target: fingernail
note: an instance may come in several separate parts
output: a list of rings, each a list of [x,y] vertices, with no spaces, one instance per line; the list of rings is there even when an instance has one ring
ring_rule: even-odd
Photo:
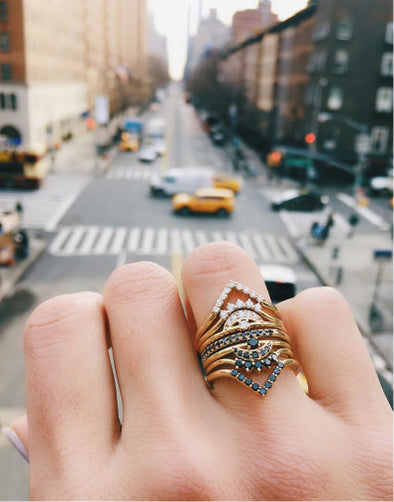
[[[3,427],[1,430],[4,435],[16,449],[27,462],[29,462],[29,456],[25,448],[20,439],[14,430],[8,427]]]

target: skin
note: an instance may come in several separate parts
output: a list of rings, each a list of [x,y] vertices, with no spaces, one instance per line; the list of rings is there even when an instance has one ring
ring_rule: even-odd
[[[366,348],[347,303],[334,289],[316,287],[278,305],[295,353],[303,366],[309,385],[309,395],[304,394],[291,369],[286,368],[268,394],[262,399],[232,379],[219,379],[209,391],[201,375],[192,342],[196,329],[205,319],[229,280],[238,281],[269,298],[256,264],[245,251],[229,243],[212,243],[197,249],[186,258],[182,272],[187,318],[184,314],[174,279],[169,272],[155,264],[147,262],[134,263],[115,270],[109,278],[101,295],[87,292],[53,298],[39,306],[30,316],[25,331],[26,385],[28,426],[23,416],[12,425],[28,449],[30,457],[30,495],[32,499],[241,500],[392,500],[392,411],[382,391]],[[123,425],[118,420],[115,389],[107,348],[109,342],[112,347],[123,404]]]

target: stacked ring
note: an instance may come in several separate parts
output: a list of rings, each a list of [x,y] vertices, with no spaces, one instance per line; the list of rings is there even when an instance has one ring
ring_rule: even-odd
[[[299,363],[293,356],[289,338],[277,307],[249,288],[235,281],[230,281],[218,299],[209,316],[196,333],[196,339],[203,368],[205,373],[207,384],[212,385],[218,378],[227,377],[233,378],[253,391],[260,396],[265,396],[284,368],[289,365],[297,374],[301,369]],[[261,385],[250,378],[250,374],[262,372],[267,375],[266,381]],[[235,295],[235,300],[229,301]]]

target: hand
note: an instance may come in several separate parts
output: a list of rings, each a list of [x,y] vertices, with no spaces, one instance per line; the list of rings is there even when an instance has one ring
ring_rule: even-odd
[[[102,295],[86,292],[53,298],[37,308],[26,323],[25,337],[28,433],[20,420],[13,426],[28,448],[30,456],[30,494],[33,499],[242,500],[392,500],[392,413],[383,393],[362,338],[347,304],[334,289],[322,288],[308,290],[279,305],[296,356],[301,362],[309,384],[309,396],[304,393],[291,369],[285,368],[267,396],[261,398],[232,379],[218,379],[211,390],[205,385],[193,345],[193,335],[210,312],[228,280],[239,281],[268,298],[267,290],[256,265],[245,251],[229,243],[213,243],[195,250],[184,262],[182,274],[187,316],[186,321],[174,279],[166,270],[152,263],[136,263],[117,269],[109,278]],[[123,423],[119,422],[108,344],[112,347],[123,404]]]

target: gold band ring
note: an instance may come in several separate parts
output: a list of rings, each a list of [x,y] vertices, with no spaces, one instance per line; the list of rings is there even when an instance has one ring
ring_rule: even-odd
[[[297,374],[301,369],[298,361],[294,359],[289,338],[277,307],[249,288],[231,280],[214,306],[211,313],[196,333],[196,340],[207,382],[210,386],[218,379],[224,377],[232,377],[261,396],[265,396],[283,369],[289,365]],[[265,383],[261,385],[250,378],[252,373],[268,373]]]

